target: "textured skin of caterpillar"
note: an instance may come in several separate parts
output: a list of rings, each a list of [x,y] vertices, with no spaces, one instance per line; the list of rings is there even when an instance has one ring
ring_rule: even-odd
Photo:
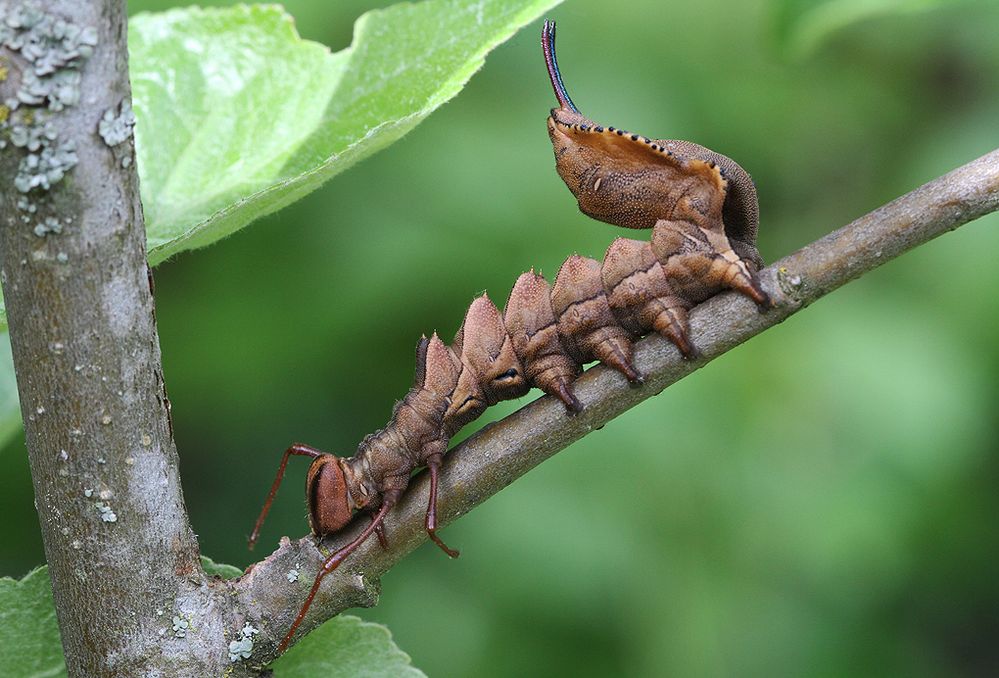
[[[335,459],[342,472],[346,505],[329,517],[310,501],[313,532],[320,536],[337,530],[353,510],[378,508],[385,498],[394,501],[407,485],[412,471],[443,455],[451,436],[499,401],[521,397],[533,386],[561,399],[571,414],[582,409],[571,388],[583,365],[597,360],[619,371],[634,384],[643,379],[632,363],[633,340],[655,331],[674,343],[686,358],[697,355],[688,335],[688,309],[728,288],[749,296],[764,309],[770,304],[754,276],[763,263],[756,247],[758,216],[756,190],[749,175],[734,161],[691,142],[653,139],[591,122],[579,113],[565,92],[554,56],[554,23],[546,23],[542,43],[559,106],[552,110],[547,122],[558,172],[587,215],[625,228],[652,229],[651,241],[616,238],[601,261],[573,254],[562,265],[552,285],[532,270],[518,277],[502,314],[486,294],[474,299],[450,347],[436,335],[420,339],[414,386],[396,406],[387,427],[365,438],[351,458],[319,457],[312,463],[315,470]]]
[[[386,428],[364,438],[352,458],[339,457],[298,445],[287,452],[271,496],[275,492],[289,453],[313,456],[306,485],[311,530],[319,537],[340,531],[358,510],[372,511],[372,524],[353,542],[331,556],[318,575],[310,595],[279,649],[284,649],[307,610],[322,578],[374,531],[383,539],[380,526],[386,510],[398,501],[414,470],[427,465],[432,476],[426,528],[434,542],[455,557],[436,535],[436,482],[438,470],[451,436],[498,401],[521,397],[534,386],[562,400],[571,415],[583,409],[572,390],[583,365],[597,360],[621,372],[631,383],[640,384],[643,378],[633,364],[633,341],[654,331],[674,343],[686,358],[697,356],[689,337],[688,310],[721,291],[734,290],[753,299],[763,311],[770,305],[754,274],[763,264],[756,247],[758,216],[756,191],[749,174],[731,159],[687,141],[655,140],[592,122],[580,114],[565,91],[554,55],[555,24],[546,21],[542,36],[543,50],[558,104],[546,120],[558,171],[586,215],[621,227],[652,230],[650,242],[619,238],[610,245],[602,262],[575,254],[564,261],[552,285],[532,270],[519,276],[502,313],[485,294],[473,300],[451,345],[445,344],[436,333],[419,341],[413,387],[395,407]]]

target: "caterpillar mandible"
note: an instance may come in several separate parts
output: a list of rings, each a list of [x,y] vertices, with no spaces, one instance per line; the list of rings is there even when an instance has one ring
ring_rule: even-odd
[[[618,226],[652,230],[651,242],[617,238],[609,247],[602,262],[573,254],[562,265],[552,285],[532,270],[518,277],[502,313],[485,294],[473,300],[450,347],[435,333],[417,344],[414,385],[394,409],[386,427],[364,438],[353,457],[339,457],[299,443],[286,449],[274,481],[249,540],[252,549],[292,454],[312,457],[305,484],[311,532],[319,538],[341,530],[358,510],[369,512],[372,521],[355,540],[326,558],[299,613],[277,649],[283,651],[307,613],[323,579],[374,532],[384,545],[383,520],[405,490],[415,468],[428,467],[431,488],[425,524],[429,537],[451,557],[459,556],[437,536],[436,500],[439,469],[452,435],[499,401],[521,397],[535,386],[561,400],[570,415],[583,410],[572,385],[586,363],[599,361],[621,372],[631,383],[641,384],[642,376],[633,364],[633,340],[655,331],[666,338],[688,359],[695,356],[686,315],[691,307],[728,288],[748,296],[764,311],[770,304],[755,275],[763,263],[756,247],[758,206],[755,187],[748,173],[731,159],[688,141],[656,140],[593,122],[580,113],[566,92],[555,57],[555,23],[546,20],[542,33],[543,53],[558,105],[546,120],[558,171],[586,215]]]

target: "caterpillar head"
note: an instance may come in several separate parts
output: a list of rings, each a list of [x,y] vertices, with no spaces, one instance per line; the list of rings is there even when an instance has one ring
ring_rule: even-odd
[[[307,473],[306,492],[310,526],[314,534],[321,537],[338,531],[350,521],[354,508],[349,490],[342,459],[333,455],[325,454],[314,459]]]
[[[551,83],[559,106],[551,110],[548,120],[548,129],[555,153],[557,171],[578,201],[581,211],[598,220],[629,228],[651,228],[659,221],[686,216],[677,213],[677,209],[720,220],[728,183],[713,160],[704,160],[677,152],[683,142],[666,142],[595,123],[581,114],[572,101],[563,83],[556,59],[554,22],[546,21],[542,33],[542,47]]]

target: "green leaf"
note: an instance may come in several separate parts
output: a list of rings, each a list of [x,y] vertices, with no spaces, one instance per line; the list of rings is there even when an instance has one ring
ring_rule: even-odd
[[[6,333],[1,333],[0,338],[0,449],[12,437],[21,430],[21,419],[16,381],[11,354],[11,346]]]
[[[439,106],[457,94],[482,63],[487,53],[560,0],[433,0],[368,12],[357,21],[352,46],[332,55],[324,46],[298,38],[289,16],[279,6],[240,6],[222,9],[193,8],[135,16],[129,25],[138,160],[151,261],[156,263],[180,251],[207,245],[307,194],[328,179],[404,135]]]
[[[41,677],[54,677],[67,675],[63,657],[61,642],[47,569],[44,565],[32,571],[22,579],[0,578],[0,671],[6,676]]]
[[[388,629],[380,624],[370,623],[353,616],[342,615],[332,619],[313,631],[270,665],[274,672],[274,678],[352,677],[370,678],[389,677],[418,678],[426,675],[412,666],[410,657],[396,646]]]
[[[324,120],[324,112],[342,76],[349,53],[331,54],[324,45],[299,39],[290,16],[279,6],[241,6],[218,9],[187,8],[132,17],[128,29],[136,129],[136,148],[150,256],[155,263],[178,251],[211,242],[290,201],[284,187],[295,175],[284,170],[316,129],[334,121]]]
[[[802,58],[811,54],[834,33],[856,23],[883,16],[921,12],[962,3],[969,0],[779,0],[775,3],[778,37],[787,53],[794,58]]]
[[[130,72],[136,116],[136,149],[150,260],[154,265],[183,250],[205,246],[306,195],[330,178],[403,136],[443,103],[454,97],[483,63],[486,54],[561,0],[429,0],[415,4],[404,3],[364,14],[356,21],[352,46],[337,53],[297,35],[291,17],[278,5],[175,9],[164,13],[136,15],[129,22]],[[20,419],[16,401],[3,396],[14,391],[6,336],[0,336],[0,447],[18,427],[4,427],[4,422]],[[0,298],[0,331],[6,328],[5,309]]]
[[[210,576],[218,576],[224,579],[230,579],[238,577],[242,575],[244,571],[237,567],[222,563],[217,563],[211,559],[202,555],[201,558],[201,564],[206,573]]]

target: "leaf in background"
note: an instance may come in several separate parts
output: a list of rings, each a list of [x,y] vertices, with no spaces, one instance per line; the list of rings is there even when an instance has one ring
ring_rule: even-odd
[[[370,623],[353,616],[341,615],[330,620],[313,631],[268,667],[274,670],[274,678],[311,678],[318,675],[327,678],[379,677],[425,678],[425,674],[411,665],[410,657],[396,646],[388,629],[380,624]]]
[[[430,0],[416,4],[403,3],[364,14],[356,21],[352,46],[337,53],[297,35],[291,17],[277,4],[211,9],[194,7],[134,16],[129,23],[130,72],[136,116],[136,149],[150,260],[154,264],[184,250],[205,246],[306,195],[331,177],[403,136],[443,103],[455,96],[483,63],[486,54],[561,0]],[[0,337],[0,447],[17,428],[4,428],[4,423],[19,416],[16,399],[4,399],[5,393],[14,391],[7,336]],[[0,299],[0,329],[6,328],[6,316]]]
[[[777,20],[778,39],[786,52],[793,58],[804,58],[812,53],[834,33],[855,23],[886,15],[920,12],[963,3],[969,0],[777,0],[774,4]]]
[[[151,261],[155,263],[183,250],[207,245],[311,192],[326,180],[401,137],[459,91],[481,65],[487,53],[560,0],[432,0],[367,12],[356,22],[352,46],[332,55],[325,46],[299,39],[284,9],[276,6],[242,6],[224,9],[188,9],[136,16],[129,25],[138,160]]]
[[[155,263],[178,251],[216,240],[280,205],[274,201],[285,192],[276,187],[291,178],[283,169],[316,127],[324,124],[323,113],[344,71],[349,53],[331,54],[326,46],[298,38],[292,19],[280,6],[242,6],[221,9],[183,8],[155,14],[139,14],[129,21],[129,44],[136,127],[136,147],[150,258]]]
[[[11,354],[11,346],[6,333],[1,333],[0,338],[0,449],[13,436],[21,430],[21,418],[17,388]]]
[[[237,567],[222,563],[217,563],[211,559],[202,555],[201,558],[201,564],[206,573],[210,576],[218,576],[224,579],[230,579],[238,577],[242,575],[244,571]]]
[[[7,676],[36,676],[57,677],[67,675],[62,652],[61,639],[57,623],[47,568],[43,566],[31,571],[22,579],[0,578],[0,672]]]

